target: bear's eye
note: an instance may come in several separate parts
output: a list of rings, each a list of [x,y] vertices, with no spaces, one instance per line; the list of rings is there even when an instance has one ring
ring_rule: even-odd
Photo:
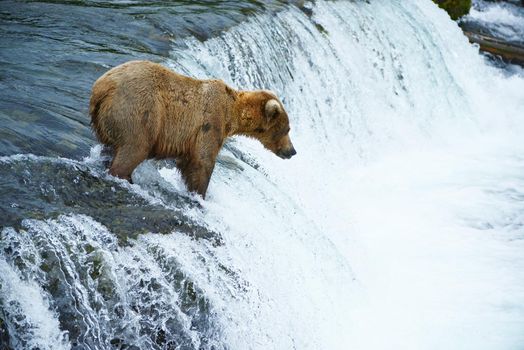
[[[265,129],[261,127],[257,128],[254,130],[254,131],[258,133],[262,133],[265,132]]]

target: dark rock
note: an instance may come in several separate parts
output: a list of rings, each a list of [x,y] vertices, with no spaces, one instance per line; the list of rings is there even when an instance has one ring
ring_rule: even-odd
[[[479,44],[481,50],[487,52],[496,56],[502,57],[506,62],[514,64],[518,64],[524,67],[524,47],[516,46],[499,39],[477,33],[472,32],[464,31],[464,33],[468,38],[470,42]]]
[[[135,239],[140,234],[151,232],[164,234],[177,231],[198,239],[202,238],[211,240],[215,244],[219,245],[221,241],[220,235],[198,224],[183,214],[182,210],[194,204],[182,195],[170,193],[169,203],[176,208],[169,209],[162,205],[149,203],[142,197],[122,186],[116,181],[111,183],[103,173],[98,174],[82,163],[39,158],[39,159],[23,159],[0,162],[0,192],[6,194],[6,199],[0,202],[0,213],[3,219],[2,225],[19,228],[23,219],[46,219],[69,213],[88,215],[104,225],[124,244],[130,239]]]
[[[10,345],[9,334],[7,329],[7,325],[5,323],[3,319],[2,313],[0,308],[0,350],[12,350],[12,348]]]
[[[447,11],[451,18],[455,20],[469,13],[472,4],[471,0],[433,0],[439,7]]]

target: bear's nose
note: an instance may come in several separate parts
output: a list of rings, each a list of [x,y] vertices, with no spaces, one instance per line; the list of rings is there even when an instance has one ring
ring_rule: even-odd
[[[292,147],[286,150],[282,150],[277,153],[278,156],[284,159],[289,159],[293,156],[297,154],[296,149],[295,151],[294,147]]]

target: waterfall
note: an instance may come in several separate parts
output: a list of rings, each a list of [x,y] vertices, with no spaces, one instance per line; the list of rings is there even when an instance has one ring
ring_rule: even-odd
[[[146,161],[133,173],[134,185],[109,177],[104,171],[104,156],[98,146],[82,161],[21,155],[0,158],[0,172],[21,174],[12,180],[51,201],[69,201],[63,184],[55,176],[70,178],[71,192],[81,188],[87,198],[94,187],[101,196],[90,205],[91,212],[64,211],[40,218],[32,217],[0,231],[0,335],[5,333],[14,349],[519,349],[524,343],[524,142],[524,76],[507,76],[487,64],[447,15],[430,1],[318,2],[257,15],[203,42],[191,38],[175,39],[167,67],[197,78],[219,78],[239,89],[273,89],[282,100],[290,117],[292,140],[298,153],[292,160],[280,160],[251,138],[233,137],[221,151],[205,201],[187,194],[177,168],[170,161]],[[96,217],[116,203],[111,225]],[[126,230],[143,226],[143,232],[126,238]],[[52,169],[55,177],[38,177],[44,169]],[[137,219],[127,226],[124,211]]]

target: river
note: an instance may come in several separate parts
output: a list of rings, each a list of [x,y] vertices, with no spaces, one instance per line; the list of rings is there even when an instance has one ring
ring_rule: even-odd
[[[0,349],[309,349],[521,349],[524,341],[524,78],[520,71],[503,71],[487,63],[454,22],[430,1],[317,1],[313,3],[206,1],[151,2],[107,1],[0,2],[0,214],[3,219],[0,237]],[[130,59],[149,59],[196,78],[219,78],[239,89],[271,88],[280,96],[290,116],[291,136],[298,154],[290,160],[280,160],[253,140],[236,136],[221,151],[205,200],[187,193],[173,160],[144,162],[133,174],[134,185],[107,175],[107,157],[91,132],[87,112],[91,84],[110,67]]]

